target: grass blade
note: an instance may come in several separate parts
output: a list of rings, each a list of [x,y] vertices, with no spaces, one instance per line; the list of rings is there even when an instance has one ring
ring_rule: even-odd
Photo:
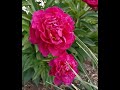
[[[98,59],[88,47],[76,36],[76,41],[78,42],[76,42],[80,48],[82,48],[88,56],[92,59],[96,66],[97,68],[98,66]]]
[[[76,89],[74,90],[81,90],[74,85],[74,84],[70,84]]]
[[[66,63],[70,68],[76,76],[78,79],[79,81],[80,79],[80,83],[81,82],[83,86],[86,86],[84,87],[88,90],[94,90],[86,84],[82,79],[71,67],[67,61]]]
[[[64,90],[55,85],[47,81],[45,82],[55,87],[59,90]]]

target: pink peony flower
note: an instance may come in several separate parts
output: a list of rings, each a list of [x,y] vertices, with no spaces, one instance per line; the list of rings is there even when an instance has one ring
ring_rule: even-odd
[[[54,59],[49,62],[49,66],[51,67],[49,74],[49,75],[54,76],[55,76],[54,80],[54,84],[59,85],[63,83],[66,85],[70,85],[74,79],[75,75],[68,65],[69,64],[72,68],[75,72],[76,70],[76,73],[78,73],[78,69],[77,68],[78,64],[74,58],[71,54],[67,54],[66,52],[64,53],[60,56],[58,58]]]
[[[32,17],[30,29],[30,33],[29,40],[30,40],[32,44],[37,44],[40,52],[42,53],[42,55],[46,57],[49,53],[53,55],[54,56],[58,56],[71,46],[75,39],[75,36],[73,32],[74,28],[74,22],[72,18],[61,9],[55,6],[51,7],[50,7],[45,10],[39,10],[34,12]]]
[[[98,0],[82,0],[85,2],[91,7],[96,10],[98,9]]]

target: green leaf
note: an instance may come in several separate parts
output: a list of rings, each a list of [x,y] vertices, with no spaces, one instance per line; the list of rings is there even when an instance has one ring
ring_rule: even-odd
[[[93,84],[93,83],[86,70],[82,63],[81,63],[79,59],[78,60],[76,56],[74,56],[82,70],[83,70],[84,73],[87,77],[91,84]]]
[[[73,84],[71,84],[74,88],[76,90],[81,90]]]
[[[28,21],[31,21],[31,16],[26,14],[22,14],[22,19],[24,19]]]
[[[23,81],[25,85],[32,77],[34,73],[34,70],[32,69],[27,70],[25,73],[24,71],[22,78],[23,76]]]
[[[94,42],[89,38],[85,37],[87,38],[82,39],[82,41],[86,44],[90,46],[96,46]]]
[[[57,90],[64,90],[59,87],[47,81],[45,82],[57,88]]]
[[[48,74],[46,81],[51,82],[49,83],[53,83],[53,76],[49,76]]]
[[[26,20],[22,19],[22,25],[24,25],[28,26],[29,25],[29,21],[28,23]]]
[[[38,60],[43,60],[44,58],[40,52],[38,51],[36,54],[37,61]]]
[[[78,17],[80,18],[88,11],[82,10],[79,12],[78,13]]]
[[[32,80],[34,80],[38,78],[38,76],[39,78],[44,68],[41,66],[45,64],[43,63],[39,60],[35,60],[34,62],[34,66],[33,67],[35,72],[32,78]]]
[[[24,50],[30,47],[31,46],[30,42],[25,42],[27,43],[23,46],[22,50]]]
[[[67,5],[69,4],[63,3],[56,3],[55,6],[57,6],[61,8],[66,12],[69,12],[69,7]]]
[[[28,56],[24,54],[22,54],[22,70],[23,72],[24,65],[28,58]]]
[[[22,46],[26,44],[28,41],[28,34],[25,34],[25,35],[22,40]]]
[[[86,31],[82,29],[76,28],[74,32],[75,32],[75,33],[78,37],[81,36],[79,37],[84,37],[88,34],[86,34],[87,32]]]
[[[31,4],[26,1],[22,1],[22,6],[31,6],[29,5]]]
[[[45,69],[42,69],[41,75],[42,81],[43,79],[43,84],[45,84],[46,80],[46,78]]]
[[[77,74],[72,68],[67,61],[67,64],[76,76],[79,81],[83,84],[83,87],[84,85],[87,90],[94,90],[86,84],[82,79],[80,76],[80,75]]]
[[[98,41],[98,31],[93,31],[95,32],[89,32],[87,35],[88,38],[91,38],[97,41]]]
[[[22,54],[26,54],[29,55],[34,53],[34,50],[31,45],[30,47],[24,50],[22,50]]]
[[[98,66],[98,59],[94,54],[82,41],[76,36],[76,38],[77,42],[76,42],[80,48],[82,48],[87,55],[92,59],[96,66],[97,68]]]
[[[38,78],[38,76],[39,78],[42,71],[42,68],[37,68],[33,76],[33,79],[31,80],[34,80]]]
[[[71,0],[64,0],[64,3],[66,3],[70,6],[74,8],[75,11],[76,9],[75,3]]]
[[[98,13],[97,13],[93,11],[87,11],[81,18],[89,17],[98,18]]]
[[[45,8],[47,8],[53,5],[55,1],[56,0],[47,0],[46,5],[45,3]]]
[[[32,81],[34,82],[36,86],[38,86],[40,82],[40,77],[39,77],[34,80]]]
[[[85,21],[82,20],[80,21],[82,25],[86,26],[89,30],[94,31],[95,31],[97,30],[93,27],[94,26],[90,24]]]
[[[76,11],[77,13],[76,9],[77,11],[76,5],[71,1],[73,0],[65,0],[65,4],[66,2],[69,6],[71,10],[71,13],[72,11],[75,15],[74,16],[78,15],[77,14]]]
[[[26,31],[28,34],[29,28],[29,26],[23,25],[22,26],[23,31]]]
[[[35,10],[35,5],[34,7],[32,0],[27,0],[27,1],[30,5],[31,9],[33,12],[37,10]]]
[[[41,8],[37,2],[34,1],[36,0],[31,0],[32,3],[36,11],[41,9]]]
[[[40,51],[39,50],[37,45],[34,45],[35,47],[36,52]]]
[[[27,8],[26,6],[27,11],[29,11],[30,15],[32,15],[34,11],[32,9],[29,5]]]
[[[76,48],[71,47],[68,49],[71,53],[78,54],[76,50],[74,49]]]
[[[27,70],[32,67],[33,59],[33,54],[32,54],[27,57],[29,58],[27,58],[23,68],[23,72]]]

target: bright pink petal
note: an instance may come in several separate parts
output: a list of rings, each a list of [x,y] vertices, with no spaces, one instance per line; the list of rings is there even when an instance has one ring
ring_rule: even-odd
[[[69,33],[65,35],[64,35],[66,39],[66,43],[69,44],[73,43],[75,39],[75,36],[73,32],[71,32]]]
[[[49,51],[47,47],[47,44],[46,44],[41,40],[39,44],[38,45],[39,51],[41,52],[44,57],[46,57],[49,53]]]
[[[36,30],[34,29],[30,26],[30,32],[29,39],[32,44],[37,44],[38,42],[36,35]]]
[[[60,79],[59,81],[59,78],[55,77],[54,80],[54,84],[59,85],[62,83]]]
[[[62,30],[58,30],[58,34],[61,38],[62,36]]]
[[[50,45],[48,48],[50,52],[53,56],[58,56],[62,54],[65,50],[61,50],[57,48],[55,48],[55,46]]]
[[[65,85],[70,85],[72,82],[74,78],[72,80],[71,77],[67,76],[66,77],[62,77],[62,81],[63,81]]]

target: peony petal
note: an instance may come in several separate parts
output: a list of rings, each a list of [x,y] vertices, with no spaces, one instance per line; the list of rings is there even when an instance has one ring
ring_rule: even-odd
[[[62,54],[65,50],[61,50],[57,48],[54,47],[56,46],[50,45],[48,48],[50,52],[53,56],[58,56]]]
[[[73,32],[70,32],[64,35],[66,39],[66,43],[69,44],[73,43],[75,39],[75,36]]]
[[[37,38],[35,34],[37,34],[35,32],[37,31],[31,27],[33,26],[30,26],[30,30],[29,41],[33,44],[37,44],[38,42]]]
[[[66,66],[66,62],[65,64],[66,60],[73,69],[74,71],[75,69],[76,73],[78,73],[77,64],[76,66],[77,63],[73,56],[71,55],[73,54],[68,54],[66,51],[61,54],[61,55],[54,59],[49,62],[49,66],[51,66],[51,68],[49,72],[49,75],[54,76],[55,76],[54,81],[54,83],[57,85],[61,85],[59,84],[64,83],[66,85],[70,85],[74,79],[75,77],[75,75],[71,70],[67,64]]]
[[[54,84],[59,85],[62,83],[60,79],[56,77],[54,79]]]
[[[52,6],[54,7],[50,7],[45,10],[46,13],[51,13],[55,14],[59,13],[63,14],[65,12],[63,10],[56,6]]]
[[[47,47],[47,44],[46,44],[41,40],[39,44],[38,45],[39,51],[41,52],[44,57],[46,57],[49,53],[49,51]]]
[[[70,78],[68,74],[66,77],[62,77],[62,81],[63,81],[65,85],[70,85],[72,82],[74,78],[72,80],[71,76]]]
[[[58,34],[61,38],[62,36],[62,30],[58,30]]]

